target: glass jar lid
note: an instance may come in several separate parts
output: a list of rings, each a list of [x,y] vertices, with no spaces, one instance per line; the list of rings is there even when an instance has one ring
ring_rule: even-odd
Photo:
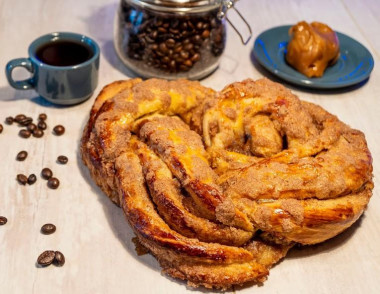
[[[220,7],[222,4],[223,0],[123,0],[129,2],[144,8],[153,10],[157,11],[168,12],[177,12],[195,13],[207,11]]]

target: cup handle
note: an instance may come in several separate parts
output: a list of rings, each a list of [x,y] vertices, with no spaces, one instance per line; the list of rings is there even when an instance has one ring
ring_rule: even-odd
[[[25,90],[34,88],[34,78],[33,80],[34,72],[34,68],[29,58],[17,58],[19,59],[14,59],[8,62],[6,66],[6,76],[9,83],[12,87],[16,89]],[[12,72],[15,67],[23,67],[31,73],[32,73],[32,77],[28,79],[24,80],[18,81],[13,80],[12,76]]]

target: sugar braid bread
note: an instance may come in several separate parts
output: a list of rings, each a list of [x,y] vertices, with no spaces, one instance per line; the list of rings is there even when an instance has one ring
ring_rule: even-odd
[[[303,102],[282,86],[265,79],[256,81],[248,80],[230,85],[218,93],[195,82],[184,80],[173,81],[132,79],[113,83],[105,87],[96,99],[82,138],[81,150],[83,159],[95,181],[114,202],[122,207],[129,222],[142,244],[156,256],[165,272],[174,277],[187,280],[190,285],[223,288],[251,281],[260,282],[265,280],[271,266],[280,260],[295,243],[312,244],[331,238],[351,225],[363,212],[371,196],[372,187],[372,161],[363,134],[346,126],[335,117],[314,104]]]

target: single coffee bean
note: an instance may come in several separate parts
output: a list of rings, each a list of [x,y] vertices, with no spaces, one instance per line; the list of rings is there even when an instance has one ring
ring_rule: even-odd
[[[175,47],[174,48],[174,52],[177,53],[178,53],[183,50],[183,47],[181,43],[177,43]]]
[[[191,60],[185,60],[183,63],[185,66],[190,67],[192,66],[192,64]]]
[[[171,39],[167,39],[166,42],[165,41],[167,47],[170,48],[174,47],[175,43],[176,44],[175,40],[170,38]]]
[[[162,57],[166,54],[158,50],[156,53],[158,56]],[[155,60],[155,62],[159,62],[159,60]]]
[[[205,39],[209,37],[210,35],[210,31],[208,30],[204,30],[202,33],[202,38]]]
[[[3,216],[0,216],[0,225],[5,225],[7,222],[7,218]]]
[[[194,42],[197,43],[201,43],[202,41],[201,36],[199,35],[195,35],[193,38]]]
[[[30,174],[27,180],[27,181],[29,185],[33,185],[37,180],[37,178],[35,174]]]
[[[16,159],[19,161],[23,161],[27,158],[28,154],[26,151],[21,151],[17,154]]]
[[[155,41],[148,36],[146,36],[145,39],[148,43],[154,43]]]
[[[43,179],[48,180],[53,176],[53,171],[52,173],[51,169],[47,168],[43,168],[41,172],[41,175]]]
[[[19,136],[23,138],[29,138],[31,136],[31,132],[25,129],[21,129],[19,132]]]
[[[191,43],[187,44],[186,44],[184,48],[185,50],[189,51],[193,49],[194,47],[195,46]]]
[[[165,53],[169,50],[168,49],[165,43],[161,43],[159,46],[159,50],[163,53]]]
[[[59,251],[55,251],[55,255],[54,264],[57,266],[63,266],[65,263],[65,258],[63,254]]]
[[[44,135],[44,134],[43,130],[39,129],[35,129],[33,132],[33,137],[40,138]]]
[[[180,70],[183,71],[188,71],[190,68],[185,65],[181,64],[179,67]]]
[[[27,117],[23,114],[19,114],[15,116],[14,121],[18,122],[17,123],[21,120],[26,118]]]
[[[181,50],[180,55],[183,59],[187,59],[189,57],[189,53],[186,51],[182,51]]]
[[[183,31],[187,30],[188,27],[187,22],[182,22],[180,26]]]
[[[182,62],[183,59],[179,56],[181,55],[177,53],[173,55],[173,59],[177,62],[179,63]]]
[[[45,113],[41,113],[40,115],[39,113],[38,120],[43,120],[43,121],[47,119],[47,115]]]
[[[26,126],[30,124],[31,122],[32,124],[33,119],[30,117],[26,117],[24,118],[19,120],[18,123],[22,126]]]
[[[46,235],[48,235],[53,234],[56,230],[56,226],[53,224],[47,223],[49,224],[44,224],[41,228],[41,232]]]
[[[154,25],[157,27],[161,26],[163,23],[162,19],[158,18],[156,18],[155,21]]]
[[[38,129],[42,130],[46,130],[47,126],[48,125],[44,122],[46,121],[40,120],[37,125]]]
[[[180,31],[177,29],[169,28],[169,32],[175,35],[179,34]]]
[[[58,125],[53,128],[53,133],[54,131],[55,135],[59,136],[64,134],[65,130],[65,129],[62,125]]]
[[[33,123],[31,123],[27,125],[27,131],[28,129],[31,133],[32,132],[37,129],[37,126]]]
[[[3,129],[3,125],[1,123],[0,125],[0,133],[2,133]]]
[[[49,188],[53,189],[57,189],[58,188],[60,183],[58,179],[54,177],[53,177],[49,179],[47,184]]]
[[[195,62],[200,60],[200,54],[197,53],[195,54],[191,57],[191,61]]]
[[[167,56],[165,56],[162,58],[162,62],[165,63],[169,63],[170,62],[170,58]]]
[[[213,40],[215,43],[220,43],[222,40],[222,35],[219,34],[217,35],[213,38]],[[221,49],[223,49],[223,44],[221,44]]]
[[[167,33],[167,30],[163,27],[159,27],[158,29],[158,33],[159,32],[163,34]]]
[[[14,121],[14,118],[10,116],[8,117],[7,117],[5,121],[8,125],[12,125]]]
[[[42,266],[47,266],[51,264],[54,260],[55,256],[55,251],[49,250],[47,250],[40,254],[37,260],[37,263]]]
[[[27,181],[28,183],[28,178],[23,174],[18,174],[17,177],[17,181],[22,185],[26,185]]]
[[[62,164],[66,164],[68,162],[68,158],[66,156],[62,155],[60,155],[59,157],[58,155],[57,161]]]
[[[157,38],[158,32],[157,31],[153,31],[150,35],[150,38],[155,39]]]

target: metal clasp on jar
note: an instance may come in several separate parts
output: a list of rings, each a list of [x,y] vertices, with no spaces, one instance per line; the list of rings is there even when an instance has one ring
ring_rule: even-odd
[[[241,40],[241,42],[245,45],[249,42],[252,36],[252,30],[250,25],[239,11],[240,10],[236,9],[234,5],[237,0],[224,0],[220,1],[222,2],[219,12],[217,16],[220,20],[224,18],[225,18],[239,36]],[[246,25],[248,29],[249,33],[249,35],[247,39],[245,41],[242,35],[229,19],[227,15],[227,11],[230,9],[233,9],[243,21]]]

